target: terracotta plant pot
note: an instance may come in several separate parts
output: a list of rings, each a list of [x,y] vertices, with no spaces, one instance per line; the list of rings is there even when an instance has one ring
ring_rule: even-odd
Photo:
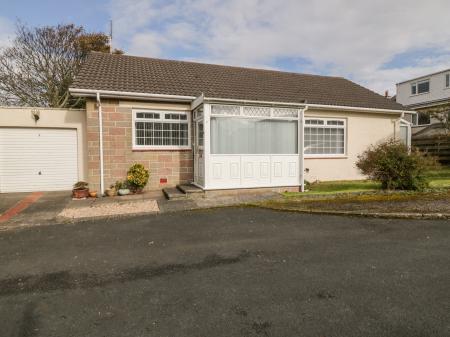
[[[74,189],[73,191],[72,189],[72,194],[73,198],[80,199],[87,198],[89,195],[89,189]]]
[[[89,194],[90,197],[93,198],[97,198],[97,191],[90,191]]]

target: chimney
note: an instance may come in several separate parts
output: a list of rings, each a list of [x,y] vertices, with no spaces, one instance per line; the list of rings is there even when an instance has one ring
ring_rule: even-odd
[[[390,96],[389,95],[389,91],[387,90],[385,90],[385,98],[389,98]]]

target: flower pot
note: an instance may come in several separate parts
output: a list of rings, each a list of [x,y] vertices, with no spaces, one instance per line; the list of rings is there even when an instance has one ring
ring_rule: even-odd
[[[80,199],[87,198],[89,195],[89,189],[74,189],[73,191],[72,189],[72,194],[73,198]]]
[[[119,189],[118,193],[121,197],[122,196],[126,195],[130,193],[130,190],[128,189]]]
[[[97,196],[97,191],[91,191],[90,190],[89,195],[91,198],[96,198]]]
[[[113,188],[111,189],[107,189],[105,190],[105,194],[109,197],[117,196],[115,195],[117,194],[115,189]]]

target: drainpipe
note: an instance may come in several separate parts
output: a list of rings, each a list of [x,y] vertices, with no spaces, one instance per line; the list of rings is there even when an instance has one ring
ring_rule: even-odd
[[[301,192],[305,191],[304,181],[305,183],[304,175],[305,171],[304,152],[304,115],[306,111],[310,108],[306,105],[303,109],[300,110],[300,118],[298,131],[299,143],[299,154],[300,166],[299,164],[300,171],[299,169],[300,176]]]
[[[104,194],[104,173],[103,152],[103,132],[102,113],[102,109],[100,97],[100,93],[98,91],[97,93],[98,114],[99,124],[99,146],[100,154],[99,152],[100,160],[100,193],[101,191],[100,195],[103,196]]]

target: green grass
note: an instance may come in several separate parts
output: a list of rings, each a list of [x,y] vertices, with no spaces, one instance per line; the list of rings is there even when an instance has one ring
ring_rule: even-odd
[[[324,194],[347,193],[358,192],[371,191],[375,191],[381,188],[379,183],[367,180],[359,180],[355,181],[335,181],[314,183],[309,186],[309,190],[305,194]],[[296,192],[287,192],[283,195],[288,196],[297,196],[302,193]]]
[[[441,169],[428,172],[427,176],[430,182],[430,187],[433,188],[450,188],[450,167],[442,167]]]
[[[287,197],[295,197],[303,195],[316,194],[321,194],[325,195],[330,194],[363,192],[370,191],[376,191],[381,189],[381,185],[376,182],[368,180],[349,180],[347,181],[335,181],[314,183],[309,186],[309,190],[305,193],[293,192],[286,192],[283,194]],[[450,167],[443,167],[441,169],[427,172],[427,178],[429,179],[431,188],[450,188]]]

